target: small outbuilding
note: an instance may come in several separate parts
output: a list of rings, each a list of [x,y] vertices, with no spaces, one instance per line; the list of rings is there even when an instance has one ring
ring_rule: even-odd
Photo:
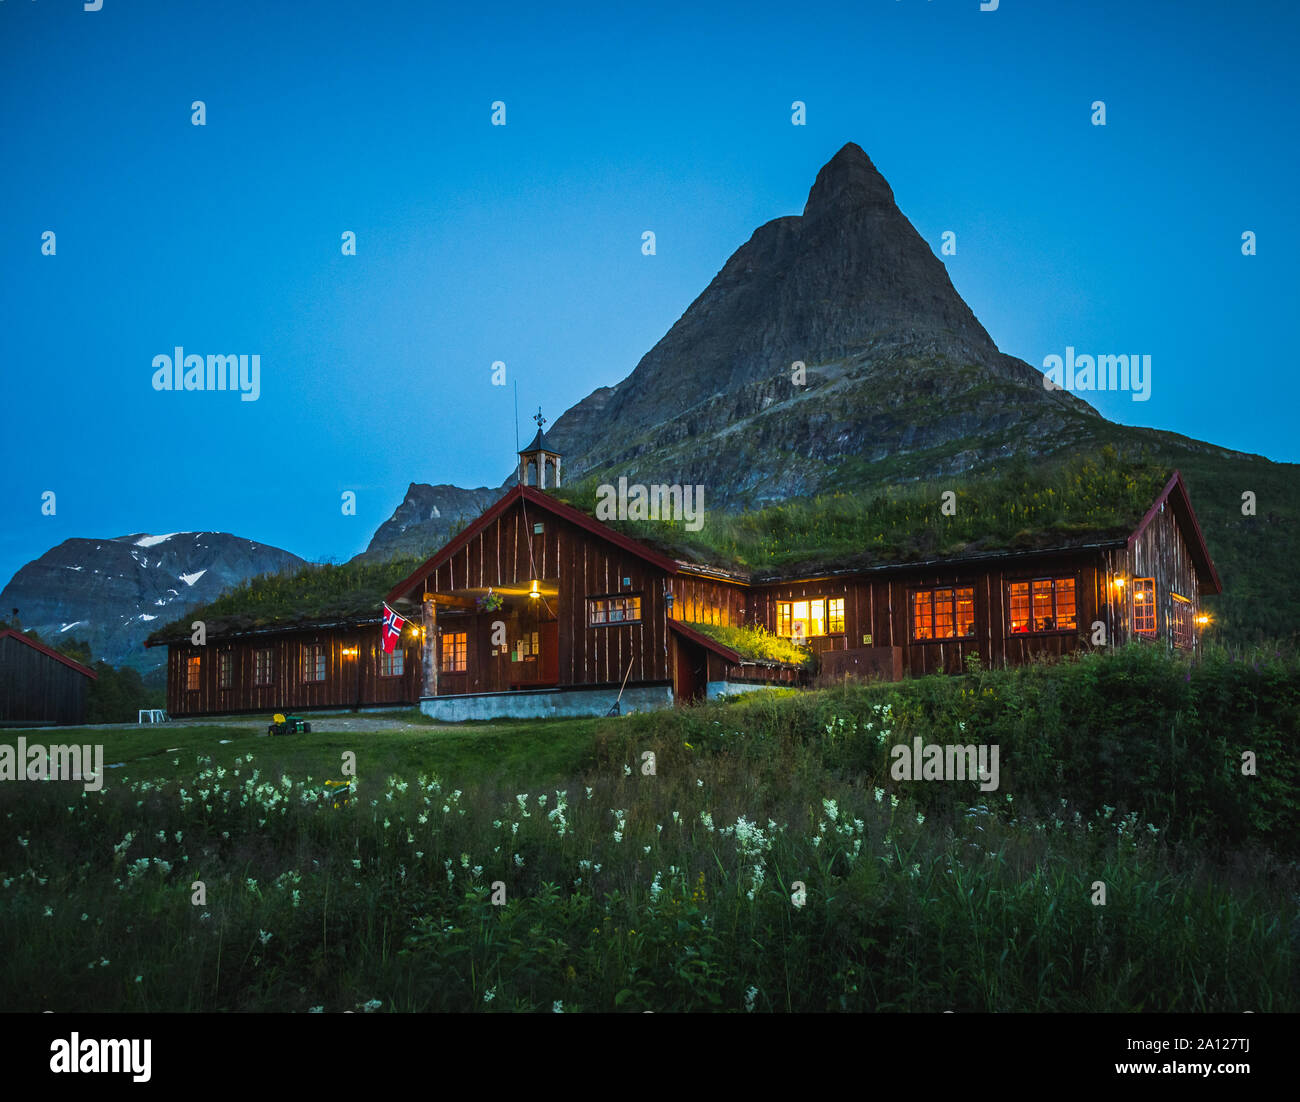
[[[89,683],[97,678],[95,671],[12,628],[2,628],[0,632],[0,726],[21,726],[78,725],[86,721]]]

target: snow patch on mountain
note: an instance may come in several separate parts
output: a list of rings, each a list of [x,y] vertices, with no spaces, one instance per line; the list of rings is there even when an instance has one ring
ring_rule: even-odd
[[[187,585],[192,586],[206,573],[206,568],[195,573],[179,575],[180,580],[184,581]]]
[[[170,533],[161,535],[146,535],[135,541],[134,545],[138,547],[151,547],[163,542],[169,540],[179,533]]]

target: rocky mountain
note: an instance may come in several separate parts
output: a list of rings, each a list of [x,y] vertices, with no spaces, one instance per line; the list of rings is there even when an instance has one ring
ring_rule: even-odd
[[[0,615],[8,619],[16,608],[23,628],[35,628],[44,639],[55,644],[63,637],[86,640],[94,656],[115,665],[128,664],[145,672],[165,662],[165,651],[144,651],[142,642],[152,630],[215,598],[227,588],[254,575],[301,567],[305,561],[289,552],[224,532],[189,532],[160,535],[136,534],[106,539],[69,538],[19,570],[0,593]]]
[[[424,484],[411,483],[403,500],[390,519],[377,530],[365,552],[355,557],[353,561],[380,561],[403,553],[422,554],[435,550],[448,540],[460,527],[477,516],[499,498],[503,490],[486,488],[466,489],[446,484],[433,486]]]
[[[954,288],[941,261],[899,209],[890,187],[861,148],[850,142],[820,170],[801,215],[778,218],[758,228],[626,380],[597,391],[559,418],[548,435],[563,452],[570,483],[592,473],[626,474],[632,481],[704,483],[714,504],[758,503],[836,487],[848,472],[887,463],[878,473],[895,479],[967,470],[1006,454],[1008,441],[1029,457],[1087,435],[1102,419],[1091,406],[1068,392],[1045,390],[1041,371],[1001,352]],[[806,384],[795,378],[794,363],[805,364]]]
[[[899,209],[889,186],[861,148],[850,142],[819,171],[801,215],[776,218],[757,229],[628,377],[614,386],[600,388],[561,416],[547,433],[564,454],[565,481],[571,485],[586,476],[628,476],[630,481],[704,484],[710,507],[762,503],[835,488],[849,479],[884,482],[968,470],[1014,452],[1030,456],[1088,438],[1104,421],[1090,405],[1069,393],[1046,391],[1040,371],[1001,352],[954,288],[943,264]],[[429,515],[428,498],[456,500],[457,488],[412,485],[401,508],[377,534],[365,555],[437,546],[449,531],[441,515]]]

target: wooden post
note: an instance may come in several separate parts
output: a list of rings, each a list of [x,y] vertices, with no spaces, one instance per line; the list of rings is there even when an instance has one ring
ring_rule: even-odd
[[[424,633],[422,655],[423,677],[422,697],[433,697],[438,695],[437,647],[438,635],[436,604],[432,594],[425,593],[423,605]]]

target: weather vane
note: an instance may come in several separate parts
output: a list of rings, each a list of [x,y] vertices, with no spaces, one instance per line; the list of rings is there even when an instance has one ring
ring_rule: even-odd
[[[547,424],[547,419],[542,416],[540,405],[537,414],[532,418],[537,424],[540,432],[546,422]]]

